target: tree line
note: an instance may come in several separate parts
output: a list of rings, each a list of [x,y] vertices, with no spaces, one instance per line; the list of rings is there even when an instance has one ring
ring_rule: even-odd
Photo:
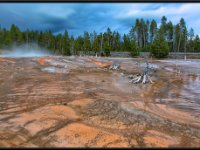
[[[98,33],[94,31],[90,33],[86,31],[81,35],[75,38],[73,35],[69,35],[67,30],[62,34],[54,35],[51,30],[43,31],[31,30],[21,31],[16,25],[12,24],[9,30],[5,28],[0,27],[0,49],[8,49],[13,46],[18,46],[25,43],[27,44],[36,43],[40,46],[49,50],[53,53],[57,54],[66,55],[79,55],[81,51],[82,54],[100,53],[109,56],[111,51],[120,51],[131,52],[132,56],[138,56],[140,52],[151,52],[152,55],[156,57],[166,57],[168,54],[168,52],[200,52],[200,41],[199,36],[194,34],[194,29],[187,29],[186,22],[182,17],[179,22],[179,23],[175,25],[164,16],[161,19],[161,24],[158,28],[158,23],[154,19],[150,21],[142,19],[136,19],[134,25],[130,29],[129,33],[122,35],[117,31],[113,31],[109,28],[104,32]]]

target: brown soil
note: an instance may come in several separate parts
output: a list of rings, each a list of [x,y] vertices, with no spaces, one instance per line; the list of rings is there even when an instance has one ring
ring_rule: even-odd
[[[154,60],[149,62],[158,66],[151,75],[154,84],[133,84],[129,83],[128,73],[137,74],[144,69],[139,65],[142,59],[126,59],[79,57],[62,57],[50,56],[52,57],[30,58],[0,58],[0,147],[200,147],[200,101],[199,97],[200,93],[200,75],[198,72],[200,65],[190,63],[186,64],[179,64],[177,68],[172,62]],[[105,69],[114,63],[120,63],[120,70],[113,71]]]

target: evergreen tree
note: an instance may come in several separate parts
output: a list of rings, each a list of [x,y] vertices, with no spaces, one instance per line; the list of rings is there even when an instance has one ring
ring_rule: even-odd
[[[84,50],[83,47],[84,43],[84,39],[80,36],[75,40],[74,45],[74,49],[78,55],[79,52]]]
[[[154,19],[151,21],[150,28],[150,43],[152,43],[154,39],[157,32],[157,24],[155,20]]]
[[[107,40],[104,45],[104,52],[106,56],[110,56],[110,49],[109,42]]]
[[[83,44],[84,52],[85,54],[89,52],[90,52],[91,48],[91,46],[90,37],[88,32],[84,32],[84,46]]]
[[[113,34],[112,47],[112,51],[119,51],[120,49],[120,36],[119,32],[115,32],[114,30]]]
[[[97,34],[94,30],[93,35],[93,37],[92,50],[96,53],[100,51],[100,46]]]
[[[183,53],[184,52],[186,51],[187,38],[188,34],[187,36],[187,30],[185,20],[182,18],[181,17],[180,24],[180,31],[181,29],[180,33],[181,31],[180,35],[181,33],[180,42],[180,51],[181,49]]]
[[[62,46],[63,51],[63,55],[69,55],[67,56],[71,55],[70,48],[70,42],[68,33],[65,29],[65,31],[63,39],[63,43],[62,41],[63,44],[63,48]]]
[[[200,39],[198,35],[196,35],[194,41],[194,52],[200,52]]]
[[[169,21],[166,26],[167,29],[166,30],[167,34],[166,32],[167,36],[167,40],[168,46],[170,50],[173,50],[173,25],[171,21]]]
[[[128,37],[125,33],[123,37],[122,51],[126,51],[131,52],[132,48],[131,47],[131,42],[129,36]]]
[[[74,44],[75,44],[75,40],[72,34],[69,41],[70,45],[70,54],[77,55],[77,51],[75,51]]]
[[[164,38],[167,39],[167,19],[164,15],[161,19],[161,24],[160,31],[161,29],[164,34]]]
[[[165,58],[167,57],[169,52],[169,48],[167,43],[165,39],[165,33],[163,28],[160,28],[156,36],[156,37],[151,46],[151,54],[156,58]]]
[[[123,35],[122,40],[120,33],[116,31],[112,32],[111,28],[108,27],[106,31],[98,34],[94,31],[93,33],[84,32],[83,36],[79,36],[75,39],[72,35],[71,38],[66,30],[63,34],[53,34],[51,30],[41,31],[35,31],[28,29],[22,32],[19,27],[13,24],[12,24],[8,30],[0,26],[0,49],[10,49],[13,45],[17,46],[26,43],[30,48],[34,42],[41,47],[45,48],[51,51],[56,54],[67,55],[73,54],[78,55],[80,51],[86,54],[91,51],[95,52],[106,52],[107,56],[111,51],[126,51],[131,52],[134,56],[139,54],[140,51],[147,51],[151,50],[152,53],[159,53],[154,55],[160,56],[163,51],[157,47],[162,47],[165,49],[163,53],[167,54],[167,49],[174,52],[184,52],[188,51],[193,52],[200,52],[199,43],[199,38],[197,35],[195,38],[194,30],[190,29],[188,33],[185,20],[181,17],[179,24],[173,25],[171,21],[167,21],[167,19],[164,15],[161,19],[161,26],[157,28],[157,23],[154,19],[150,22],[144,18],[136,19],[134,24],[131,28],[128,34]],[[154,43],[159,43],[158,46]],[[153,50],[154,47],[158,50]]]
[[[188,34],[188,36],[189,40],[187,45],[187,49],[191,51],[189,52],[194,52],[194,32],[193,28],[191,28]]]

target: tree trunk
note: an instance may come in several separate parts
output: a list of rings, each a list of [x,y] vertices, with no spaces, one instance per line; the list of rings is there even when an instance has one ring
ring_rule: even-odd
[[[181,38],[181,32],[180,34],[178,46],[178,53],[179,51]]]

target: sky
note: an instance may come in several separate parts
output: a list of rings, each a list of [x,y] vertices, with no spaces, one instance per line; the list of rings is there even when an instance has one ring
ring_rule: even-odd
[[[190,29],[191,27],[194,29],[195,33],[200,35],[200,16],[199,18],[200,10],[200,3],[0,3],[0,23],[1,27],[5,27],[8,29],[10,28],[11,24],[15,24],[23,31],[28,28],[32,30],[40,30],[44,31],[50,29],[51,29],[54,34],[63,33],[66,29],[70,35],[74,35],[76,37],[83,34],[84,31],[93,32],[94,30],[98,33],[106,31],[107,28],[110,27],[112,31],[117,31],[122,34],[126,33],[126,35],[134,24],[136,18],[142,18],[151,20],[155,19],[159,26],[161,17],[165,15],[173,24],[177,24],[181,18],[185,19],[187,28]]]

